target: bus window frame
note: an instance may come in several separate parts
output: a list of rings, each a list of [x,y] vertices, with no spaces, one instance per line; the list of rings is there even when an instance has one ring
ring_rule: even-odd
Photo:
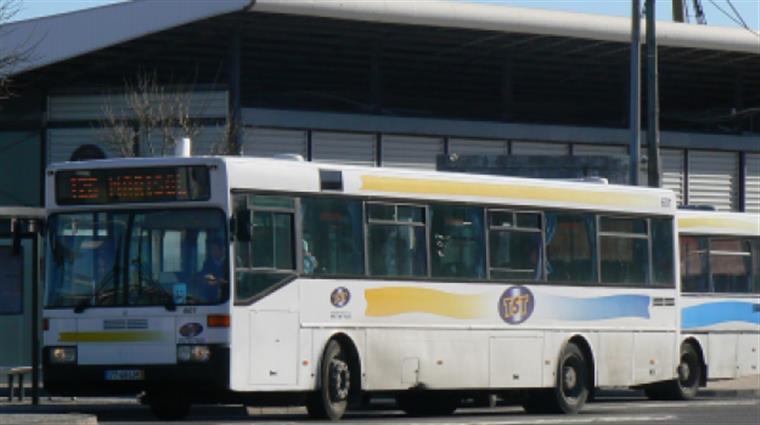
[[[598,210],[549,207],[502,205],[461,201],[457,202],[424,199],[412,200],[404,198],[365,196],[349,194],[318,192],[291,192],[245,189],[231,189],[230,194],[249,194],[265,196],[293,197],[295,212],[295,227],[294,234],[297,242],[302,236],[302,226],[303,214],[301,197],[347,199],[361,202],[363,221],[364,269],[362,275],[329,275],[330,279],[346,280],[351,279],[386,281],[418,281],[422,283],[440,283],[491,284],[500,285],[509,284],[628,289],[673,289],[679,287],[676,270],[680,267],[673,250],[674,275],[672,281],[666,284],[654,282],[654,269],[652,241],[652,219],[670,219],[671,237],[677,239],[676,219],[675,214],[651,213],[634,214],[622,212]],[[432,277],[432,270],[430,238],[431,227],[430,216],[430,207],[436,205],[466,206],[483,208],[484,217],[484,238],[486,258],[486,279],[473,278],[449,279]],[[387,204],[424,208],[424,223],[387,220],[372,220],[372,224],[382,224],[424,226],[426,235],[426,262],[427,274],[423,276],[372,276],[369,271],[369,204]],[[540,227],[542,254],[542,275],[540,280],[523,279],[493,279],[490,273],[490,232],[489,211],[510,211],[514,214],[523,213],[539,213],[541,222]],[[558,213],[593,214],[595,219],[597,247],[593,254],[596,258],[595,268],[597,272],[595,281],[570,281],[558,283],[548,283],[546,270],[548,251],[546,241],[546,212]],[[649,283],[641,284],[602,284],[601,279],[601,267],[599,219],[603,216],[646,220],[647,234],[640,237],[648,240],[649,266],[647,272]],[[297,279],[317,279],[325,277],[303,274],[302,253],[295,244],[296,263],[295,274]],[[513,228],[509,230],[521,231],[530,230],[525,228]],[[234,305],[243,305],[236,301]]]

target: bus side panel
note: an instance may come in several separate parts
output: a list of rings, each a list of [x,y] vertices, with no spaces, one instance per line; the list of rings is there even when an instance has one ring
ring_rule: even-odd
[[[489,387],[494,388],[534,388],[542,385],[544,371],[542,357],[538,354],[543,352],[545,342],[542,332],[521,332],[509,333],[505,332],[498,336],[491,336],[489,345],[490,375]]]
[[[732,378],[736,377],[737,361],[737,349],[739,337],[737,334],[708,333],[708,349],[706,355],[709,368],[710,377],[715,379],[724,378]]]
[[[640,384],[671,379],[675,370],[674,360],[675,344],[676,341],[674,333],[666,332],[643,332],[634,334],[634,384]]]
[[[760,373],[760,334],[756,333],[743,333],[739,336],[738,349],[738,366],[737,371],[739,377],[752,375],[756,375]]]
[[[627,386],[632,384],[633,380],[631,367],[634,363],[633,357],[634,349],[634,335],[630,332],[604,332],[600,334],[600,342],[596,366],[599,386]]]
[[[299,302],[297,282],[292,282],[249,306],[233,306],[230,381],[233,390],[240,391],[278,391],[295,389],[299,378],[300,350],[299,317],[298,308]]]
[[[760,310],[756,306],[760,303],[760,299],[750,296],[722,296],[718,297],[699,294],[688,294],[682,297],[682,322],[686,335],[698,335],[708,367],[708,379],[722,379],[733,378],[760,373]]]
[[[367,350],[366,365],[368,390],[390,390],[407,389],[423,386],[430,389],[463,388],[487,388],[489,381],[489,350],[480,348],[488,347],[489,333],[484,331],[452,330],[425,330],[376,328],[367,330]]]

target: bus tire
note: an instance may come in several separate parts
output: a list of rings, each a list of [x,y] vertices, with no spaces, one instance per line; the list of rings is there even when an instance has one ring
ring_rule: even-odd
[[[396,397],[397,403],[400,409],[404,411],[407,415],[414,417],[439,416],[444,416],[451,415],[459,406],[459,398],[454,395],[448,395],[438,394],[421,390],[411,390]]]
[[[528,394],[528,398],[523,403],[523,408],[529,413],[577,414],[582,408],[588,398],[590,383],[588,382],[589,366],[582,350],[573,342],[567,344],[562,352],[558,366],[556,383],[554,389],[534,391]]]
[[[344,415],[347,407],[351,390],[351,372],[348,354],[338,341],[330,340],[325,349],[320,367],[320,388],[310,396],[306,406],[310,418],[337,420]]]
[[[160,394],[148,394],[147,400],[151,411],[154,416],[160,420],[171,421],[182,420],[188,416],[190,408],[190,402],[185,398],[178,394],[174,393],[169,390],[165,390]]]
[[[704,370],[704,368],[699,355],[692,344],[686,343],[681,346],[680,355],[680,360],[677,371],[679,376],[676,380],[655,384],[645,387],[645,393],[647,397],[653,400],[689,400],[694,398],[697,394]]]

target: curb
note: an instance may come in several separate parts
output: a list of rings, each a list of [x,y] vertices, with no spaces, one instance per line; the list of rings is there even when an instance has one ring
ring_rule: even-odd
[[[724,390],[713,390],[705,389],[703,390],[699,390],[697,394],[698,397],[730,398],[739,398],[760,397],[760,389],[736,389],[732,390],[728,389]]]
[[[696,398],[760,398],[760,389],[714,389],[700,388],[697,393]],[[595,398],[627,398],[636,397],[647,398],[642,390],[626,389],[610,389],[608,390],[600,390],[595,393]]]
[[[98,425],[97,416],[75,413],[69,414],[4,414],[0,415],[0,425]]]

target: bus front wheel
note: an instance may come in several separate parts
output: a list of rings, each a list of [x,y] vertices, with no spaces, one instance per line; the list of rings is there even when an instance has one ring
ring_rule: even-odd
[[[338,341],[331,340],[325,349],[320,368],[320,387],[310,398],[307,404],[308,415],[314,418],[336,420],[341,418],[344,414],[348,404],[351,387],[351,369],[348,354]]]

